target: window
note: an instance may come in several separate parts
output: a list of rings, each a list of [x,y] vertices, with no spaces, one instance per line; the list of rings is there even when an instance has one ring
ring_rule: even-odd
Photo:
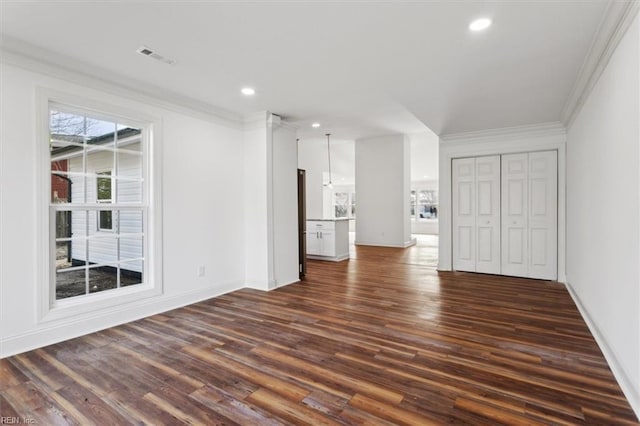
[[[437,190],[433,189],[418,189],[411,190],[410,197],[410,204],[411,202],[410,210],[411,220],[418,221],[435,220],[438,216],[438,207]]]
[[[411,190],[410,197],[410,204],[411,202],[410,209],[410,216],[412,220],[415,220],[416,216],[416,192],[415,190]]]
[[[356,206],[356,196],[355,192],[353,192],[349,195],[351,195],[351,218],[355,218]]]
[[[334,206],[335,218],[344,218],[348,217],[349,209],[349,193],[341,192],[335,192],[335,202]]]
[[[106,118],[63,105],[49,103],[49,152],[50,188],[49,217],[52,224],[49,229],[52,286],[49,299],[54,306],[60,300],[112,293],[136,286],[144,287],[148,269],[148,181],[148,152],[144,126],[126,123],[122,120]]]
[[[332,196],[333,200],[334,218],[344,218],[355,219],[355,192],[335,192]]]
[[[97,185],[96,190],[98,203],[112,203],[112,186],[111,171],[97,172]],[[112,211],[108,210],[99,210],[97,219],[98,225],[98,230],[105,231],[112,231],[113,229]]]

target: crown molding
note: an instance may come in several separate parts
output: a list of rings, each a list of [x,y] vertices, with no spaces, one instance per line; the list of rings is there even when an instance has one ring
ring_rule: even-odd
[[[467,143],[471,141],[480,141],[518,138],[529,137],[539,137],[562,136],[566,136],[566,129],[561,122],[549,122],[532,125],[527,125],[476,131],[448,134],[440,136],[440,142],[449,145],[454,145],[457,143]]]
[[[570,127],[579,112],[602,74],[615,50],[640,9],[640,1],[636,0],[628,1],[614,1],[610,0],[587,55],[562,112],[561,118],[566,127]]]
[[[171,91],[164,88],[143,82],[82,62],[70,57],[52,52],[4,35],[0,38],[0,62],[59,79],[100,90],[129,99],[169,110],[237,129],[242,128],[242,117],[237,114]]]
[[[296,134],[299,128],[299,125],[294,124],[285,120],[281,120],[279,126],[280,124],[280,127],[293,131]]]

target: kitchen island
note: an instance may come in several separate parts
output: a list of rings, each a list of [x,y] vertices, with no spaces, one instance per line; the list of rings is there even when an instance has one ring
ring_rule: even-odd
[[[345,260],[349,258],[349,219],[308,219],[306,223],[306,248],[307,258],[316,260],[339,261]]]

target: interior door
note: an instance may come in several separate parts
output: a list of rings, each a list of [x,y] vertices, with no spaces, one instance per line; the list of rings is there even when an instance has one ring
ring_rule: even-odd
[[[500,211],[500,177],[501,171],[500,167],[501,161],[500,156],[476,157],[475,171],[476,205],[476,228],[475,232],[476,248],[476,272],[500,274],[501,270]]]
[[[501,193],[502,215],[502,227],[501,231],[502,247],[502,274],[507,275],[526,277],[528,276],[528,192],[528,153],[502,155],[502,189]]]
[[[453,270],[475,272],[476,268],[475,245],[475,223],[476,219],[475,196],[475,158],[468,158],[464,159],[452,159],[452,182],[453,192],[452,196],[453,218]]]
[[[557,274],[557,151],[552,151],[530,153],[528,158],[529,176],[528,188],[529,196],[529,225],[528,229],[529,249],[529,277],[542,279],[557,280]]]

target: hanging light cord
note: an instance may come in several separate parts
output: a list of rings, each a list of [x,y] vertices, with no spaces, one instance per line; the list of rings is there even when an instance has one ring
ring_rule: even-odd
[[[330,138],[331,134],[328,133],[326,134],[327,138],[328,156],[329,176],[329,185],[332,185],[332,179],[331,164],[330,145]]]

